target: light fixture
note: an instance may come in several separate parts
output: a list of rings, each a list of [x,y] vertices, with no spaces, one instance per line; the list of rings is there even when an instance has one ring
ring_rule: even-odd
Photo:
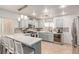
[[[28,19],[28,16],[24,16],[24,19]]]
[[[19,16],[18,21],[21,21],[21,18]]]
[[[61,5],[60,8],[64,8],[68,6],[66,5]]]
[[[34,16],[36,16],[36,14],[34,10],[32,14]]]
[[[63,11],[62,14],[63,15],[65,15],[67,13]]]
[[[24,17],[24,15],[21,15],[21,19],[25,18]]]
[[[43,11],[44,13],[48,13],[48,9],[46,7]]]

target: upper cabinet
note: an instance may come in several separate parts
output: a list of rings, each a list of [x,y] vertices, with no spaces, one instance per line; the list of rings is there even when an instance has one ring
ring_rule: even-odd
[[[63,27],[64,23],[63,25],[64,19],[61,17],[62,18],[58,17],[56,18],[54,18],[53,21],[55,25],[55,27]]]
[[[56,19],[56,27],[63,27],[63,19]]]
[[[36,28],[38,28],[38,21],[34,19],[35,20],[31,20],[27,19],[28,20],[22,20],[21,23],[21,27],[24,28],[28,28],[28,24],[30,24],[34,26]]]
[[[42,20],[38,20],[38,28],[44,28],[44,22],[46,21]]]
[[[21,23],[21,27],[24,28],[28,28],[28,22],[29,20],[27,18],[26,20],[22,20]]]

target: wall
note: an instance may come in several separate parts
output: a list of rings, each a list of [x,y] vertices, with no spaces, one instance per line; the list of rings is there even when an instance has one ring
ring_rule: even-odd
[[[18,27],[17,18],[18,20],[19,14],[13,12],[5,11],[7,10],[0,9],[0,17],[5,18],[9,18],[15,21],[13,22],[16,24],[15,27]]]

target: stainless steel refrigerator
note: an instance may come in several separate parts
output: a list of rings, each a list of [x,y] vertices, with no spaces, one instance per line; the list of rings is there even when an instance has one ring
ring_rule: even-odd
[[[72,32],[71,30],[72,34],[72,53],[75,54],[79,54],[79,15],[76,19],[75,17],[72,24]]]

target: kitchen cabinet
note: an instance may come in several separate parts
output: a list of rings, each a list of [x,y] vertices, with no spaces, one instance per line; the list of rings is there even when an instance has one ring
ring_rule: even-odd
[[[40,32],[38,33],[39,37],[39,38],[43,38],[41,39],[45,41],[53,42],[54,39],[53,34],[52,32]]]
[[[64,23],[63,25],[64,19],[60,18],[56,18],[58,19],[55,19],[56,24],[54,25],[57,27],[63,27]]]
[[[20,27],[23,28],[28,28],[28,24],[34,25],[36,29],[37,27],[38,29],[38,21],[35,19],[31,20],[27,19],[28,20],[21,20],[21,24]]]
[[[43,20],[38,20],[38,28],[44,28],[45,27],[44,24],[45,21]]]

